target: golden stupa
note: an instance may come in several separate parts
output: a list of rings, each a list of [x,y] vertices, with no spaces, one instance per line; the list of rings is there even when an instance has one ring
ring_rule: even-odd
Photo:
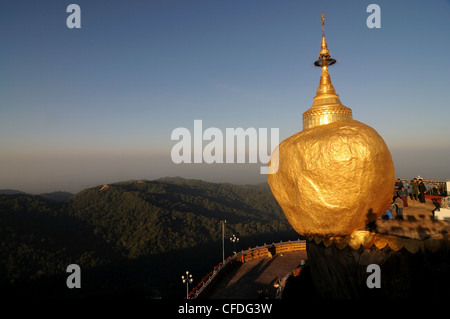
[[[394,177],[394,167],[390,152],[381,136],[371,127],[352,119],[352,110],[342,104],[331,82],[328,67],[336,62],[331,56],[326,43],[324,25],[324,15],[322,12],[322,40],[319,58],[314,64],[322,69],[319,86],[311,108],[303,113],[303,130],[282,142],[272,156],[270,165],[278,168],[277,172],[268,175],[268,181],[274,196],[283,210],[289,222],[298,233],[305,236],[326,236],[347,235],[373,221],[386,211],[392,201]]]
[[[336,60],[332,59],[326,43],[324,24],[324,15],[322,12],[322,39],[321,48],[318,59],[314,64],[322,68],[322,71],[319,85],[316,94],[314,98],[312,107],[303,114],[303,129],[308,129],[317,126],[350,119],[352,119],[352,110],[342,104],[331,82],[330,76],[328,71],[328,67],[336,62]]]

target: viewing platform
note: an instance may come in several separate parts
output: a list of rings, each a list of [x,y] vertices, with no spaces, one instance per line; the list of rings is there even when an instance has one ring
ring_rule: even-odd
[[[307,260],[306,248],[306,244],[305,240],[294,241],[275,243],[248,249],[228,258],[222,263],[215,267],[213,272],[206,276],[199,285],[191,293],[189,297],[192,299],[241,299],[276,298],[282,290],[287,277],[291,275],[294,270]]]

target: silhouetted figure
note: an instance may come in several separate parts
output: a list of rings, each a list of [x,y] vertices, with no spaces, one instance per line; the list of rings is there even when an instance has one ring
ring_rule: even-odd
[[[271,245],[268,249],[268,254],[269,258],[272,258],[274,255],[275,257],[276,251],[275,245]]]
[[[418,187],[419,193],[419,201],[424,204],[425,202],[425,198],[426,188],[422,180],[423,179],[419,179]]]
[[[396,209],[397,220],[398,219],[404,220],[403,219],[403,214],[404,202],[402,198],[398,197],[397,197],[395,201]]]
[[[367,217],[366,222],[366,226],[368,230],[373,232],[376,231],[376,215],[377,214],[373,213],[373,209],[370,208],[367,213],[366,216]],[[370,220],[374,220],[373,221],[369,222]]]

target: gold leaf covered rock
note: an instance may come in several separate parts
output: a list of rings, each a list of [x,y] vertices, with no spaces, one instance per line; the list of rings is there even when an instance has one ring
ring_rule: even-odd
[[[390,153],[383,139],[373,128],[355,120],[346,120],[316,127],[300,132],[283,141],[278,147],[278,159],[274,157],[272,161],[278,160],[278,172],[268,175],[268,181],[274,196],[280,205],[293,228],[301,235],[345,235],[371,222],[384,213],[389,206],[393,196],[394,168]]]

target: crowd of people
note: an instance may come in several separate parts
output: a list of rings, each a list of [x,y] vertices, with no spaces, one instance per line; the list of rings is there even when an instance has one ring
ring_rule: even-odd
[[[414,178],[414,179],[410,181],[411,188],[411,192],[410,193],[406,190],[404,185],[400,178],[395,183],[395,188],[394,197],[399,196],[397,197],[405,198],[404,202],[407,208],[407,198],[409,194],[409,196],[411,200],[419,200],[421,204],[425,204],[425,195],[427,191],[425,184],[424,184],[422,179],[420,179]]]
[[[403,209],[408,207],[408,197],[413,200],[419,201],[421,204],[425,204],[425,195],[427,191],[426,187],[422,179],[415,178],[410,181],[411,189],[410,193],[406,188],[401,179],[397,179],[395,183],[394,195],[391,204],[389,208],[382,217],[384,219],[393,219],[394,217],[393,213],[396,213],[398,219],[403,219]]]

